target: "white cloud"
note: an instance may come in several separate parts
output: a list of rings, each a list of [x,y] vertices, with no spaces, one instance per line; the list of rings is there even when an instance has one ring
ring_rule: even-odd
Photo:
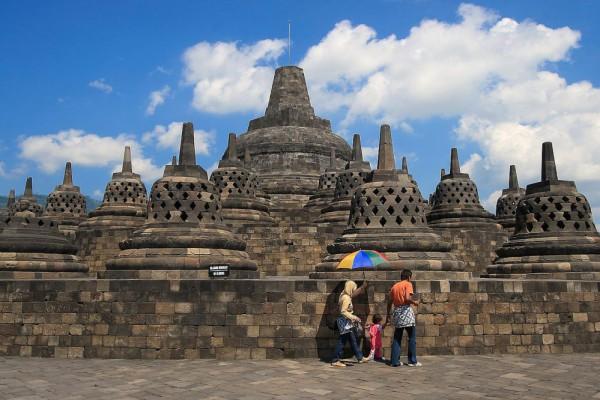
[[[406,38],[398,38],[394,35],[379,39],[374,29],[365,25],[354,26],[348,21],[342,21],[318,44],[310,48],[301,64],[307,74],[315,104],[319,109],[346,110],[345,125],[359,118],[397,123],[410,119],[418,119],[436,116],[457,116],[477,105],[481,95],[497,82],[520,80],[535,74],[540,66],[547,62],[563,60],[579,38],[579,33],[568,28],[552,29],[527,21],[520,23],[508,18],[498,18],[494,13],[479,7],[463,4],[459,8],[460,23],[450,24],[434,20],[424,20],[419,26],[413,27]]]
[[[479,168],[482,158],[478,153],[474,153],[470,155],[469,159],[465,162],[461,164],[460,168],[463,173],[471,174]]]
[[[263,111],[266,106],[274,71],[274,63],[283,52],[286,46],[286,41],[275,39],[260,40],[252,45],[240,45],[235,42],[219,42],[215,43],[201,42],[187,49],[183,55],[185,83],[194,86],[193,107],[201,111],[220,114],[233,112],[256,111]]]
[[[19,144],[20,150],[20,157],[34,163],[42,170],[47,173],[53,173],[63,168],[66,161],[71,161],[75,166],[94,167],[106,167],[118,164],[120,168],[122,162],[123,150],[126,145],[132,146],[132,160],[134,171],[141,174],[144,180],[150,180],[160,175],[160,168],[154,165],[151,160],[143,156],[142,147],[131,135],[121,134],[115,137],[109,136],[101,136],[94,133],[88,133],[82,130],[70,129],[51,134],[25,137]]]
[[[155,112],[157,107],[163,104],[170,93],[171,89],[169,85],[165,85],[162,89],[155,91],[151,92],[149,96],[149,103],[146,109],[146,115],[153,115]]]
[[[104,191],[100,190],[101,189],[97,189],[93,191],[92,198],[99,200],[103,199],[104,195]]]
[[[6,177],[7,175],[5,168],[5,165],[3,161],[0,161],[0,177]]]
[[[501,196],[502,192],[501,190],[497,190],[493,192],[485,199],[480,199],[482,205],[485,209],[494,214],[496,213],[496,204],[499,197]]]
[[[377,166],[378,154],[378,146],[374,146],[372,147],[368,146],[364,146],[362,147],[363,159],[370,162],[371,163],[371,167],[374,168]]]
[[[153,143],[159,148],[164,149],[166,148],[178,151],[179,149],[182,130],[183,122],[171,122],[168,126],[160,125],[156,125],[152,131],[144,133],[142,139],[144,143]],[[210,154],[210,147],[214,142],[214,132],[195,129],[194,131],[195,147],[197,154],[208,155]]]
[[[100,78],[102,79],[97,79],[92,81],[88,83],[89,86],[93,88],[101,91],[107,94],[109,94],[113,91],[113,87],[109,84],[105,82],[104,78]]]

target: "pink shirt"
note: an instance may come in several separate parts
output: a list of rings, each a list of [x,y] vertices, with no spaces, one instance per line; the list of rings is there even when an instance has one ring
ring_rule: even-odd
[[[371,348],[374,349],[378,349],[382,348],[382,328],[381,324],[375,324],[370,327],[369,331],[371,340]]]

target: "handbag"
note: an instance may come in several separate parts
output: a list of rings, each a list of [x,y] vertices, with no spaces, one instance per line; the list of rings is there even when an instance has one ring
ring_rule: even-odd
[[[339,316],[336,321],[337,326],[341,336],[342,335],[345,334],[351,331],[355,327],[353,321],[343,316]]]

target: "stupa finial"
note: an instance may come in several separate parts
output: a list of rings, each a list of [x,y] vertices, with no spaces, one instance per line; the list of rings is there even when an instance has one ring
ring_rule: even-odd
[[[172,157],[172,161],[171,165],[174,166],[178,165],[177,164],[177,158],[174,154]]]
[[[31,197],[33,196],[32,185],[32,177],[28,177],[26,181],[26,184],[24,193],[23,197]]]
[[[183,124],[180,148],[179,161],[179,165],[196,165],[196,161],[194,139],[194,130],[192,122],[187,122]]]
[[[130,146],[125,146],[123,161],[122,168],[122,173],[132,173],[132,165],[131,154],[131,150]]]
[[[361,139],[359,134],[354,134],[353,137],[352,157],[352,161],[363,161],[362,149],[361,144]]]
[[[440,177],[443,178],[446,174],[446,172],[444,168],[442,168],[440,172]]]
[[[380,136],[378,158],[378,163],[377,170],[395,170],[395,162],[392,143],[392,139],[390,126],[386,124],[380,126]]]
[[[510,165],[509,180],[509,189],[518,189],[519,187],[516,169],[515,165]]]
[[[71,162],[66,162],[63,181],[63,186],[73,186],[72,169],[72,167]]]
[[[403,174],[407,174],[409,173],[408,170],[407,159],[406,157],[402,157],[402,167],[401,171]]]
[[[541,181],[547,181],[558,180],[556,166],[554,157],[553,150],[552,142],[544,142],[542,145],[542,162]]]
[[[11,189],[8,196],[7,204],[7,208],[15,204],[16,199],[15,190],[16,189]]]
[[[451,151],[451,160],[450,173],[453,174],[460,174],[460,165],[459,161],[457,148],[452,148]]]
[[[236,145],[237,141],[237,137],[235,133],[229,133],[228,139],[227,158],[230,161],[236,161],[238,160],[237,155],[237,150]]]

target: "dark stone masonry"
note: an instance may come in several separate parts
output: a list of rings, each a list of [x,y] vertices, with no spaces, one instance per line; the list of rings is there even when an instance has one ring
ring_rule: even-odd
[[[0,355],[69,358],[164,358],[270,359],[292,357],[329,358],[338,333],[332,329],[339,312],[337,301],[345,279],[370,280],[367,292],[354,300],[355,311],[364,321],[375,313],[385,314],[386,295],[404,267],[412,269],[421,304],[417,308],[418,353],[431,355],[600,352],[600,241],[586,197],[577,191],[575,183],[558,179],[551,143],[543,143],[541,181],[519,189],[515,167],[511,165],[508,188],[503,190],[494,216],[481,206],[475,182],[460,167],[457,149],[452,149],[449,174],[443,170],[435,192],[425,201],[404,157],[400,170],[396,167],[390,126],[381,125],[378,164],[374,170],[363,158],[359,134],[354,134],[352,147],[332,131],[330,122],[314,114],[302,69],[290,65],[276,70],[266,114],[249,122],[247,133],[229,135],[228,147],[211,178],[196,161],[192,123],[183,124],[179,157],[174,158],[148,192],[131,161],[131,149],[125,148],[122,170],[111,175],[101,207],[85,215],[85,199],[73,183],[71,162],[66,164],[64,181],[49,195],[45,206],[36,203],[29,177],[22,197],[11,193],[7,207],[0,210]],[[336,264],[349,252],[365,249],[381,252],[388,260],[369,271],[339,271]],[[384,334],[385,346],[389,347],[391,327]],[[214,277],[215,268],[226,271],[225,276]]]

